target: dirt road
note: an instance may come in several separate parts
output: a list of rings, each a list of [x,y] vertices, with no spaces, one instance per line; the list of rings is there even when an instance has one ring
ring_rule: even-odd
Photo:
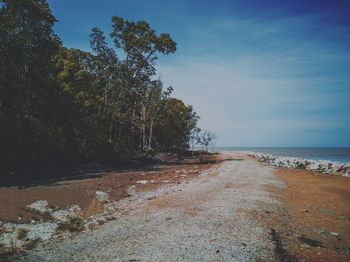
[[[271,240],[269,232],[262,228],[260,222],[252,218],[249,214],[251,210],[265,212],[258,203],[262,201],[266,203],[271,212],[281,204],[267,191],[266,186],[284,187],[284,183],[275,176],[270,168],[265,167],[250,159],[223,162],[218,170],[212,174],[205,174],[190,182],[177,185],[167,186],[152,192],[138,194],[120,201],[120,215],[116,220],[112,221],[89,233],[77,235],[73,238],[50,242],[38,247],[30,254],[22,259],[28,261],[156,261],[250,261],[256,259],[273,260],[274,254],[274,245]]]

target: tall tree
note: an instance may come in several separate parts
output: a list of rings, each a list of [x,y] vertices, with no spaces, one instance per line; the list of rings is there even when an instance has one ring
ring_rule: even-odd
[[[140,136],[140,148],[143,150],[147,148],[146,136],[147,114],[147,93],[150,93],[149,88],[152,88],[151,79],[156,73],[155,65],[159,52],[166,55],[176,52],[176,43],[171,39],[170,35],[164,33],[157,35],[154,30],[150,28],[149,24],[145,21],[131,22],[120,17],[112,16],[113,30],[111,34],[110,34],[117,48],[122,48],[126,57],[122,67],[126,72],[126,85],[137,98],[134,105],[138,107],[138,118],[135,122],[139,124]]]
[[[5,174],[41,174],[46,168],[80,164],[85,162],[114,163],[120,160],[127,160],[145,150],[164,151],[182,151],[187,149],[192,128],[195,128],[198,117],[191,106],[187,106],[180,100],[170,97],[173,88],[164,89],[155,67],[158,55],[162,54],[166,55],[176,52],[176,44],[168,34],[156,34],[146,21],[132,22],[113,16],[112,21],[113,30],[110,36],[115,45],[114,49],[108,46],[105,34],[98,28],[93,28],[90,37],[91,52],[64,47],[53,31],[55,20],[45,0],[0,0],[0,173]]]
[[[53,138],[45,131],[47,123],[51,120],[47,112],[52,109],[48,98],[52,96],[52,74],[53,64],[52,59],[57,52],[60,45],[60,40],[52,30],[55,20],[45,0],[0,0],[0,105],[0,123],[1,152],[10,159],[5,159],[6,163],[12,162],[12,166],[21,166],[25,163],[41,160],[36,158],[42,153],[44,140]]]

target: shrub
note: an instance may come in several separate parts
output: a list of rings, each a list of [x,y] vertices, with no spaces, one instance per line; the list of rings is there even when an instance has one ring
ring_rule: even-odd
[[[297,162],[296,167],[296,168],[301,169],[306,169],[306,165],[305,164],[301,162]]]
[[[24,248],[28,250],[34,249],[38,244],[41,240],[40,236],[39,238],[38,236],[37,238],[29,240],[23,245]]]
[[[73,232],[78,232],[82,230],[83,222],[83,220],[79,217],[75,217],[65,222],[60,224],[57,229],[60,230],[67,230]]]
[[[17,238],[21,240],[25,239],[26,238],[28,234],[28,230],[23,228],[20,228],[17,233]]]

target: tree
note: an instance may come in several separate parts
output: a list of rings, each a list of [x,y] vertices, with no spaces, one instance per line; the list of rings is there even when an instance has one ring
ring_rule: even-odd
[[[149,99],[149,94],[153,93],[148,89],[152,89],[152,77],[156,74],[155,63],[158,58],[159,53],[167,55],[176,52],[176,44],[168,34],[163,33],[158,36],[146,21],[131,22],[120,17],[114,16],[112,17],[113,27],[113,32],[110,34],[117,48],[122,48],[126,57],[123,63],[124,74],[126,77],[126,85],[136,97],[135,104],[137,107],[138,115],[138,119],[135,119],[140,131],[140,147],[142,151],[150,147],[150,145],[147,146],[146,137],[146,126],[148,121],[147,110],[148,112],[147,103]],[[134,111],[133,116],[134,118],[136,116]],[[151,126],[153,129],[153,122]]]
[[[155,133],[156,146],[162,151],[181,152],[186,151],[189,147],[189,142],[192,128],[194,129],[199,118],[191,106],[186,106],[181,100],[174,98],[170,98],[163,101],[163,108],[159,116],[158,120],[155,124],[156,128]]]
[[[211,145],[213,151],[214,151],[214,147],[217,139],[217,135],[214,133],[210,131],[206,130],[200,132],[197,139],[198,143],[203,146],[208,153],[208,147]]]
[[[55,84],[52,75],[54,66],[53,59],[60,46],[60,40],[52,30],[55,20],[45,0],[0,0],[0,7],[0,135],[0,145],[2,170],[12,172],[14,167],[17,169],[36,162],[40,163],[43,155],[55,159],[54,154],[58,151],[54,141],[58,139],[60,135],[52,130],[55,119],[47,113],[55,110],[51,102],[52,98],[56,96]]]
[[[114,16],[112,20],[113,29],[110,36],[116,46],[109,47],[104,33],[98,28],[93,28],[90,35],[91,52],[64,47],[53,30],[53,26],[56,21],[51,12],[46,0],[0,0],[0,173],[12,176],[20,176],[38,174],[46,174],[46,169],[77,165],[93,162],[112,164],[152,151],[169,151],[180,152],[188,149],[191,136],[199,118],[191,106],[187,106],[181,100],[171,97],[172,87],[164,89],[155,67],[158,56],[171,54],[176,51],[176,44],[168,34],[157,34],[146,21],[133,22]]]
[[[190,142],[192,154],[193,155],[195,144],[199,143],[198,142],[201,130],[201,129],[197,127],[198,128],[193,128],[191,131]]]

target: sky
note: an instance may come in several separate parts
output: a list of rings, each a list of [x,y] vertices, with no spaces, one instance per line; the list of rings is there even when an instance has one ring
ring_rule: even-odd
[[[108,35],[111,31],[111,16],[116,15],[132,21],[147,20],[157,33],[169,33],[177,43],[177,53],[167,56],[161,56],[158,61],[158,72],[165,86],[174,86],[174,96],[193,106],[195,110],[200,116],[199,126],[203,129],[211,130],[218,135],[217,146],[286,147],[350,147],[350,0],[298,0],[288,1],[266,0],[179,0],[175,1],[155,0],[99,0],[48,0],[52,11],[58,21],[55,26],[55,30],[67,47],[89,50],[89,35],[92,27],[99,27]]]

